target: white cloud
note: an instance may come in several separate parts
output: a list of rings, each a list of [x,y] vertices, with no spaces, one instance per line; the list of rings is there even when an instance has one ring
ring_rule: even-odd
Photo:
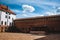
[[[57,15],[57,13],[49,12],[44,13],[48,16],[53,15]]]
[[[20,10],[13,9],[12,11],[16,12],[20,12]]]
[[[45,15],[41,15],[37,14],[37,15],[30,16],[33,17],[40,17]]]
[[[23,11],[22,10],[22,15],[26,17],[30,17],[32,15],[30,14],[34,14],[32,13],[36,10],[35,9],[33,6],[27,5],[22,5]]]
[[[35,8],[33,6],[27,5],[22,5],[23,11],[24,12],[31,12],[35,11]]]
[[[40,17],[45,15],[41,14],[31,13],[33,14],[29,13],[27,14],[22,14],[22,16],[29,17]]]
[[[27,17],[29,15],[25,14],[22,14],[22,15]]]
[[[59,9],[60,9],[60,7],[56,8]]]
[[[27,18],[34,17],[38,17],[45,16],[43,14],[39,14],[33,13],[25,13],[21,14],[17,14],[17,18]]]
[[[13,9],[9,9],[13,11],[14,12],[18,12],[16,13],[21,12],[21,10]]]

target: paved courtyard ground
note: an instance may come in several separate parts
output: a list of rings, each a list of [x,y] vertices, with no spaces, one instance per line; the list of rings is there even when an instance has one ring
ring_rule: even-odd
[[[32,40],[45,37],[44,35],[39,36],[37,35],[30,34],[20,33],[0,33],[0,40]]]
[[[20,33],[0,33],[0,40],[60,40],[60,34],[56,34],[44,35],[40,35],[42,34],[38,35],[32,34]]]

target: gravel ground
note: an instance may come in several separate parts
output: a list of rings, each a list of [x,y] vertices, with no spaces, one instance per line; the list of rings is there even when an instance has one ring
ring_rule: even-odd
[[[33,40],[41,38],[46,37],[45,35],[37,35],[31,34],[19,33],[0,33],[0,40]]]

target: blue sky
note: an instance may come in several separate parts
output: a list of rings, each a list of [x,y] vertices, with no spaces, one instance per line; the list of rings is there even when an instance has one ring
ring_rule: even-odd
[[[18,15],[16,15],[17,17],[18,18],[27,18],[31,17],[44,16],[56,15],[60,15],[60,0],[0,0],[0,4],[3,4],[8,6],[10,10],[11,10]]]

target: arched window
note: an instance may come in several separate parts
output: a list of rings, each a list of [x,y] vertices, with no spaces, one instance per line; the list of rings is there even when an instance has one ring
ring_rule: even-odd
[[[1,21],[1,25],[3,25],[3,21]]]
[[[7,18],[7,15],[4,17]]]
[[[12,25],[11,21],[9,25],[11,26]]]
[[[10,20],[10,15],[9,18]]]
[[[5,13],[8,14],[8,12]]]
[[[5,26],[7,24],[5,21]]]

